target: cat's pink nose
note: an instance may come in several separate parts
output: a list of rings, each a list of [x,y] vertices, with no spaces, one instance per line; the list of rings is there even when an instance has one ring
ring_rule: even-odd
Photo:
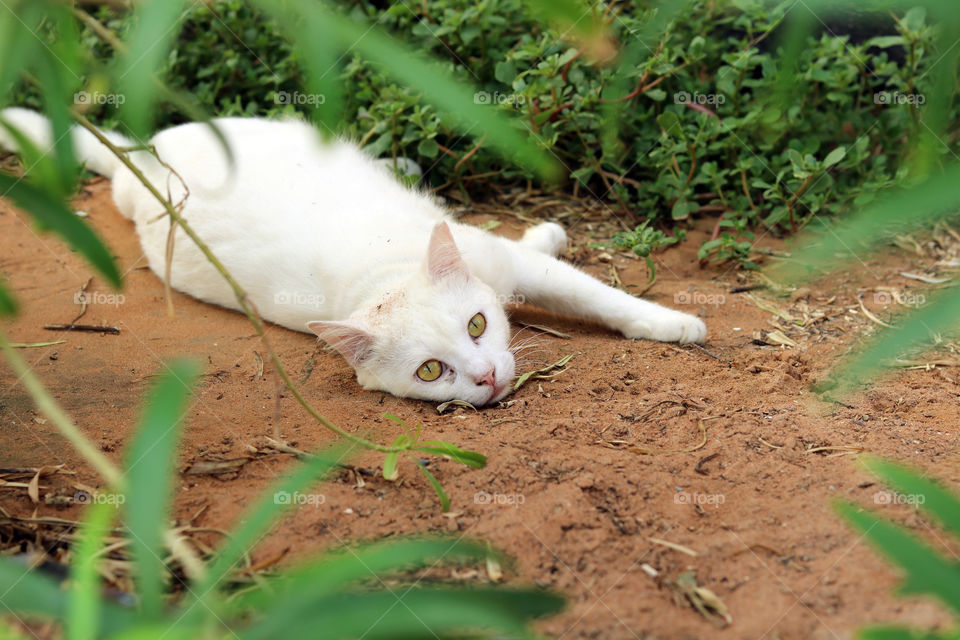
[[[478,386],[489,386],[493,387],[496,386],[496,382],[495,369],[491,368],[485,373],[481,376],[473,378]]]

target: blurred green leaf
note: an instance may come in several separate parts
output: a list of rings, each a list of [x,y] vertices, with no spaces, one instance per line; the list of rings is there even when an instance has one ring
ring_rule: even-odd
[[[934,595],[942,602],[952,608],[955,614],[960,613],[960,590],[956,589],[960,581],[960,565],[939,556],[926,545],[919,542],[898,526],[862,510],[858,506],[844,502],[837,502],[834,507],[848,522],[858,530],[884,555],[904,570],[907,577],[901,593]]]
[[[26,211],[43,226],[56,232],[64,238],[70,246],[82,253],[93,266],[115,286],[120,287],[121,277],[113,258],[98,236],[78,217],[61,202],[47,193],[16,177],[0,173],[0,194],[10,198],[16,206]]]
[[[277,630],[282,630],[284,636],[294,638],[315,638],[317,628],[322,628],[325,637],[378,639],[397,638],[464,636],[467,631],[481,629],[509,634],[524,634],[527,623],[530,619],[561,611],[564,600],[555,594],[507,589],[465,589],[409,587],[400,587],[396,590],[364,591],[340,594],[316,600],[311,607],[298,610],[298,616],[287,618],[287,624],[278,627],[276,619],[255,627],[240,637],[246,640],[277,638]]]
[[[339,446],[312,456],[298,466],[292,474],[277,481],[244,515],[222,548],[218,550],[210,564],[206,578],[192,588],[182,607],[182,617],[178,619],[177,628],[184,629],[206,614],[208,605],[206,601],[216,597],[216,592],[245,553],[249,552],[280,516],[282,512],[295,505],[292,496],[317,482],[325,474],[346,456],[352,447]]]
[[[960,325],[960,295],[955,291],[947,290],[921,308],[910,313],[896,329],[885,329],[853,355],[843,361],[840,367],[831,375],[831,380],[839,383],[841,394],[851,390],[853,386],[864,382],[891,363],[907,349],[930,341],[933,335],[955,329]]]
[[[68,640],[86,640],[97,637],[102,606],[100,574],[97,570],[98,557],[116,511],[115,505],[104,502],[91,504],[87,509],[80,537],[73,550],[73,556],[70,569],[72,596],[67,602],[67,612],[65,628]]]
[[[126,518],[138,577],[137,581],[143,615],[149,620],[158,620],[163,610],[164,572],[164,534],[167,529],[173,485],[173,472],[176,459],[176,449],[184,416],[189,404],[192,390],[200,371],[196,363],[188,361],[174,361],[167,366],[165,371],[149,394],[143,416],[126,458]]]
[[[530,141],[526,135],[489,104],[478,102],[474,93],[463,81],[458,81],[440,66],[421,57],[400,41],[372,27],[311,4],[301,3],[304,12],[322,12],[311,20],[329,20],[329,33],[336,33],[342,47],[351,47],[396,79],[423,92],[424,100],[434,104],[460,124],[464,133],[476,136],[486,134],[487,143],[508,158],[514,158],[522,165],[548,179],[558,177],[561,170],[554,160]]]
[[[119,92],[123,99],[121,110],[122,117],[134,135],[141,139],[149,138],[155,112],[153,108],[158,91],[153,74],[166,57],[177,34],[177,28],[184,6],[184,0],[145,0],[136,4],[136,22],[127,44],[129,49],[121,58],[121,64],[116,71]]]
[[[14,315],[17,311],[17,303],[8,290],[3,280],[0,280],[0,316],[5,316]]]
[[[844,254],[846,259],[852,259],[857,250],[866,251],[882,239],[960,211],[960,192],[955,188],[960,182],[960,163],[954,163],[942,172],[921,183],[887,194],[860,211],[836,223],[829,223],[827,232],[808,233],[798,239],[797,243],[801,248],[794,252],[792,263],[771,270],[771,276],[794,280],[807,274],[814,268],[818,270],[828,269],[838,265],[837,254]]]
[[[873,456],[864,458],[862,462],[867,469],[904,495],[923,496],[923,500],[918,502],[921,509],[926,513],[939,521],[947,530],[960,540],[960,500],[941,486],[900,465]]]

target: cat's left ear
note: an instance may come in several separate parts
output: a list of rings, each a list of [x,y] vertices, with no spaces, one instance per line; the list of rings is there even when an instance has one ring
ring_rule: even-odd
[[[452,276],[457,276],[465,279],[469,279],[469,270],[463,259],[446,222],[440,222],[434,228],[431,235],[426,262],[426,270],[433,283]]]
[[[374,340],[373,336],[366,330],[349,322],[321,321],[307,322],[307,327],[343,356],[352,367],[356,368],[362,364],[372,355]]]

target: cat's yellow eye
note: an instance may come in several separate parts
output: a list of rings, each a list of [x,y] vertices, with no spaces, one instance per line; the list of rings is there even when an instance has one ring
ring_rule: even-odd
[[[417,375],[421,380],[429,382],[435,380],[440,377],[444,366],[437,360],[430,360],[423,363],[417,370]]]
[[[485,317],[480,313],[476,313],[471,319],[468,324],[468,332],[471,337],[476,338],[480,337],[484,333],[486,326]]]

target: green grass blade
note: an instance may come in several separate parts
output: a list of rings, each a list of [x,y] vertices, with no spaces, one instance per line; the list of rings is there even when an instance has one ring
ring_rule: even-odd
[[[296,569],[271,583],[267,589],[259,589],[239,599],[235,604],[238,611],[253,610],[264,612],[265,616],[258,626],[262,635],[269,636],[271,632],[279,633],[287,625],[286,621],[297,617],[310,610],[318,600],[332,596],[364,581],[379,587],[380,580],[398,573],[441,563],[446,566],[484,560],[491,553],[478,544],[449,538],[432,539],[413,539],[377,543],[328,555],[318,560]]]
[[[79,62],[79,37],[76,23],[66,6],[48,6],[47,21],[53,24],[58,37],[37,58],[36,75],[45,105],[45,114],[50,121],[55,164],[58,180],[56,186],[59,193],[66,196],[74,194],[79,170],[74,151],[73,137],[69,134],[74,124],[68,108],[74,101],[74,90],[81,72]],[[43,185],[53,190],[54,184]]]
[[[442,441],[426,441],[418,443],[413,449],[442,456],[447,456],[456,461],[474,468],[482,468],[486,465],[487,457],[483,454],[476,452],[462,449],[450,443]]]
[[[17,311],[17,305],[16,301],[8,290],[4,281],[0,279],[0,316],[7,316],[14,315]]]
[[[121,276],[113,258],[101,240],[82,219],[77,216],[61,201],[32,185],[8,174],[0,173],[0,193],[11,199],[16,206],[26,211],[45,228],[53,230],[64,238],[70,246],[77,250],[113,285],[119,287],[121,283]]]
[[[398,463],[400,452],[386,453],[383,464],[383,477],[387,480],[395,480],[398,476]],[[400,434],[394,441],[391,446],[394,447],[404,447],[410,445],[410,437],[406,434]]]
[[[846,259],[851,259],[859,252],[865,253],[880,240],[943,217],[947,214],[955,214],[960,208],[960,191],[955,186],[960,183],[960,163],[953,163],[940,173],[923,182],[896,191],[833,226],[825,233],[808,233],[797,240],[802,248],[794,253],[791,262],[771,271],[772,276],[794,281],[818,269],[828,269],[838,265],[837,254],[843,254]]]
[[[21,616],[39,616],[49,620],[63,621],[67,614],[69,593],[61,588],[59,582],[42,575],[35,570],[31,570],[17,562],[3,557],[0,561],[0,608],[5,612],[9,611]],[[136,620],[135,612],[121,608],[111,603],[103,603],[100,625],[103,634],[111,634],[129,626]]]
[[[121,59],[121,66],[116,70],[118,88],[124,100],[120,112],[122,117],[134,134],[144,140],[150,132],[158,89],[154,79],[154,73],[166,58],[176,34],[184,4],[184,0],[147,0],[136,4],[136,23],[128,43],[128,49]]]
[[[128,453],[126,470],[127,484],[126,504],[127,524],[138,575],[138,584],[143,615],[149,620],[157,620],[161,617],[164,577],[164,568],[162,558],[165,554],[163,537],[166,529],[172,492],[172,477],[182,420],[189,405],[192,389],[199,372],[199,365],[188,361],[176,361],[171,363],[149,394],[142,419]]]
[[[67,593],[61,590],[58,583],[10,559],[3,558],[0,563],[0,607],[21,615],[29,614],[42,616],[46,618],[62,619],[67,609]]]
[[[873,627],[858,631],[858,637],[868,640],[956,640],[960,636],[960,632],[956,631],[946,632],[940,633],[928,632],[897,627]]]
[[[913,496],[924,496],[922,501],[915,501],[923,511],[934,517],[951,533],[960,540],[960,500],[938,484],[921,476],[907,468],[878,458],[867,457],[862,460],[865,467],[897,490],[901,494]]]
[[[429,481],[441,502],[441,508],[444,513],[448,512],[450,508],[450,501],[449,497],[441,484],[420,460],[416,460],[417,465]]]
[[[325,474],[346,456],[355,444],[350,447],[342,446],[324,451],[307,459],[296,468],[293,473],[274,484],[244,516],[225,544],[212,561],[205,579],[190,590],[193,597],[184,602],[181,621],[188,626],[198,617],[208,613],[209,601],[216,597],[215,592],[244,554],[252,550],[269,529],[292,504],[291,496],[315,484]]]
[[[878,550],[906,572],[906,580],[900,589],[901,593],[934,595],[956,613],[960,613],[960,565],[939,556],[927,546],[919,542],[901,528],[885,520],[878,518],[850,503],[838,502],[834,507],[852,526],[860,531]]]
[[[311,608],[301,611],[298,617],[286,620],[283,636],[287,638],[315,638],[317,628],[323,628],[324,637],[337,638],[361,637],[366,640],[423,637],[448,637],[454,633],[472,630],[483,630],[500,634],[523,635],[527,624],[533,619],[560,611],[565,603],[560,596],[539,591],[507,589],[489,589],[414,588],[399,586],[389,590],[342,594],[316,601]],[[240,636],[244,640],[276,638],[266,626],[256,625]]]
[[[6,97],[11,95],[14,84],[22,75],[30,61],[34,60],[43,44],[33,33],[44,18],[44,5],[36,2],[24,2],[16,6],[16,12],[9,10],[0,11],[0,96]]]
[[[603,99],[609,101],[602,105],[603,128],[602,133],[603,148],[612,150],[618,142],[619,124],[623,121],[622,112],[630,103],[617,101],[633,91],[642,74],[643,65],[657,49],[658,41],[689,3],[689,0],[663,0],[656,5],[655,12],[643,28],[635,32],[630,32],[623,35],[623,48],[620,53],[617,69],[603,91]]]
[[[309,111],[311,120],[321,125],[320,131],[324,137],[330,137],[338,127],[343,113],[343,98],[340,80],[340,53],[337,49],[338,35],[332,31],[333,25],[321,12],[307,10],[301,13],[291,8],[291,3],[271,1],[260,2],[263,9],[272,13],[300,48],[302,61],[306,72],[307,105],[314,107]]]
[[[845,361],[830,378],[839,385],[838,393],[842,395],[857,385],[872,377],[888,363],[909,348],[928,342],[933,334],[955,329],[960,321],[960,293],[955,290],[946,290],[925,306],[908,314],[898,328],[883,330],[861,350]]]
[[[427,61],[402,42],[376,28],[323,8],[317,4],[297,2],[299,10],[305,14],[316,13],[310,21],[323,20],[327,22],[327,32],[337,35],[341,49],[351,49],[380,67],[390,76],[402,83],[422,91],[425,101],[432,103],[454,120],[465,133],[477,137],[486,134],[487,144],[525,168],[547,178],[557,178],[562,171],[555,161],[507,118],[491,106],[475,102],[475,89],[467,86],[437,64]]]
[[[66,633],[68,640],[88,640],[98,636],[99,618],[102,606],[100,577],[96,567],[98,555],[103,547],[103,540],[109,530],[116,506],[106,503],[98,503],[89,506],[85,515],[85,524],[79,541],[75,544],[70,572],[71,596],[67,602]]]

